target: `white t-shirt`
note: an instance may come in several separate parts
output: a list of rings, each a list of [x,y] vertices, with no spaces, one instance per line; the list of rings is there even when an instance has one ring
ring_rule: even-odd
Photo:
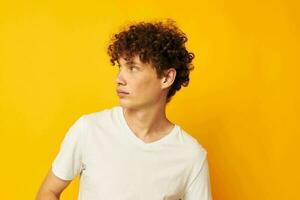
[[[78,200],[180,200],[212,200],[209,173],[206,150],[195,139],[176,124],[168,134],[156,141],[147,143],[136,136],[129,127],[123,114],[123,109],[120,105],[97,112],[81,115],[69,129],[62,142],[58,153],[52,164],[52,171],[58,177],[64,180],[73,180],[78,174],[80,178],[79,193]]]

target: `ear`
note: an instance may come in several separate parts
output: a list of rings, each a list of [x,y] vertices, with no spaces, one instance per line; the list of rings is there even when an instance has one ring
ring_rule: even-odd
[[[161,83],[161,87],[162,89],[167,88],[171,86],[175,80],[176,74],[176,70],[174,68],[170,68],[166,70],[165,71],[163,78],[162,76]]]

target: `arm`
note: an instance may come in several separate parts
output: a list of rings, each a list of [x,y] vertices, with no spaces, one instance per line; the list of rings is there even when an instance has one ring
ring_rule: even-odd
[[[54,174],[52,171],[52,169],[50,169],[39,190],[36,197],[36,200],[59,200],[61,194],[66,187],[70,184],[71,180],[63,180],[54,175]]]
[[[58,153],[52,163],[52,166],[48,173],[37,194],[36,200],[58,200],[60,197],[60,195],[63,191],[78,174],[80,173],[82,165],[82,143],[84,139],[82,135],[84,131],[82,127],[82,116],[70,127],[61,144],[60,149]]]
[[[211,185],[210,181],[209,168],[208,161],[206,156],[201,165],[198,161],[196,166],[202,166],[201,167],[197,167],[193,174],[195,174],[195,176],[192,180],[183,197],[183,200],[212,200]]]

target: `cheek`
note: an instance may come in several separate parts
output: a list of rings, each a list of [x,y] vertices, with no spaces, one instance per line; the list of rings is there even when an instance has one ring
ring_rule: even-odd
[[[136,81],[135,87],[136,91],[140,92],[137,94],[153,95],[159,91],[159,82],[156,81],[152,79],[140,79]]]
[[[148,92],[146,91],[148,90],[151,83],[150,81],[143,79],[136,79],[133,84],[134,90],[140,93]]]

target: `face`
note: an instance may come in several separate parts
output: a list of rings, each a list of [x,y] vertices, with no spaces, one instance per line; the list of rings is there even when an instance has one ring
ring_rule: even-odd
[[[128,61],[122,58],[122,57],[118,60],[119,64],[119,69],[116,81],[117,87],[117,91],[120,90],[127,93],[117,93],[119,97],[120,103],[122,107],[141,108],[153,104],[165,101],[164,99],[167,91],[166,90],[167,85],[164,85],[164,76],[160,80],[157,76],[155,68],[150,64],[141,62],[138,56],[134,56],[132,60]]]

